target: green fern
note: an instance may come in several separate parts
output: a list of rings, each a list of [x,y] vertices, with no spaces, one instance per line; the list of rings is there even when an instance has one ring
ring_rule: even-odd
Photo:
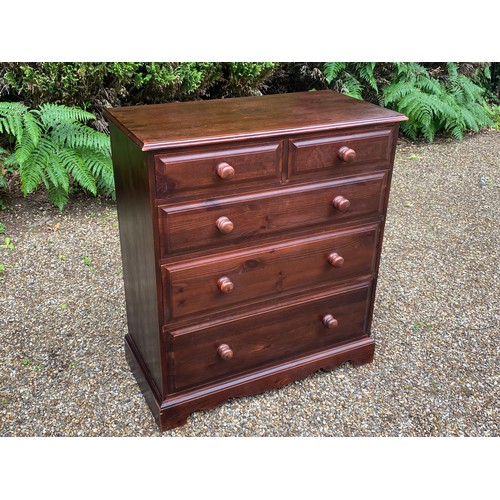
[[[401,124],[402,131],[414,140],[422,134],[429,142],[433,141],[436,133],[442,131],[448,132],[457,139],[462,140],[464,133],[468,130],[478,131],[482,126],[492,126],[493,122],[485,104],[482,89],[459,71],[458,64],[454,63],[447,63],[445,76],[439,80],[429,74],[425,67],[417,63],[397,63],[395,73],[396,77],[394,81],[383,89],[383,104],[394,109],[408,116],[409,120]]]
[[[334,80],[338,78],[341,73],[346,67],[348,63],[340,62],[330,62],[324,64],[323,73],[324,71],[325,78],[328,84],[331,84]]]
[[[362,100],[368,87],[377,94],[378,92],[378,84],[374,73],[376,65],[374,62],[350,63],[340,62],[328,62],[323,64],[323,70],[326,82],[333,88],[338,91],[349,96]]]
[[[114,183],[109,136],[84,124],[87,120],[96,119],[94,115],[81,109],[44,103],[38,110],[30,110],[21,103],[0,103],[0,132],[14,143],[13,151],[4,160],[4,164],[18,169],[21,181],[21,188],[24,196],[33,191],[42,183],[46,189],[49,200],[61,210],[68,203],[70,187],[79,187],[95,195],[99,193],[114,197]]]

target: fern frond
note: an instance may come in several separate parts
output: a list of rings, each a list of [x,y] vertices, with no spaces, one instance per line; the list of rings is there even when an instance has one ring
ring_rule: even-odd
[[[461,118],[465,129],[473,130],[478,133],[479,128],[479,124],[474,113],[473,113],[468,109],[465,107],[461,107],[460,110]]]
[[[454,78],[458,77],[458,64],[454,62],[448,62],[446,65],[448,74],[450,78]]]
[[[401,123],[400,127],[402,132],[411,139],[413,139],[413,140],[417,138],[418,131],[415,127],[415,124],[409,121],[406,121]]]
[[[474,113],[475,118],[478,123],[479,127],[494,127],[494,122],[492,119],[492,115],[491,111],[487,108],[487,104],[484,100],[480,103],[483,105],[473,105],[473,111],[469,105],[465,107],[470,110]]]
[[[69,200],[69,196],[67,190],[59,186],[50,186],[47,191],[47,194],[49,201],[59,208],[60,212],[65,207]]]
[[[11,115],[7,115],[6,117],[8,132],[15,137],[18,142],[22,139],[23,125],[22,119],[22,115],[16,114]]]
[[[360,76],[371,88],[378,92],[378,88],[376,80],[374,75],[374,71],[376,64],[375,62],[368,62],[364,63],[357,63],[356,66]]]
[[[88,151],[81,151],[83,160],[96,180],[98,191],[109,196],[113,193],[115,188],[112,162],[110,156],[98,151],[86,150]]]
[[[26,112],[23,116],[24,128],[28,134],[35,147],[36,147],[40,138],[42,133],[41,130],[40,125],[34,115],[30,112]]]
[[[47,172],[54,185],[63,189],[67,192],[69,191],[69,176],[56,150],[54,150],[53,154],[50,155],[48,159],[49,160],[47,168]]]
[[[63,150],[59,150],[58,154],[61,161],[67,172],[79,183],[81,187],[95,195],[97,192],[97,188],[95,180],[90,170],[83,160],[78,152],[72,149],[65,149]]]
[[[463,128],[458,124],[457,124],[451,128],[450,131],[450,132],[452,136],[460,141],[464,140],[463,139]]]
[[[3,165],[6,166],[12,166],[17,164],[16,153],[14,150],[8,157],[3,160]]]
[[[80,123],[70,123],[69,122],[56,124],[51,131],[51,135],[54,140],[60,147],[79,148],[87,148],[102,151],[110,155],[110,141],[109,136],[105,134]]]
[[[95,115],[91,113],[75,107],[71,107],[47,103],[41,105],[40,109],[37,113],[40,119],[46,127],[51,127],[59,123],[85,122],[86,121],[95,119]]]
[[[325,63],[323,68],[325,77],[328,84],[329,84],[338,77],[341,72],[347,67],[347,63],[343,62],[329,62]]]
[[[24,104],[17,102],[0,102],[0,133],[4,133],[12,135],[19,141],[21,140],[23,125],[23,116],[27,113],[28,109]]]
[[[483,89],[474,83],[464,75],[461,74],[456,77],[455,82],[455,88],[460,89],[464,98],[460,101],[465,104],[471,101],[477,101],[482,99],[484,93]]]
[[[28,133],[26,129],[23,129],[22,134],[21,140],[16,143],[15,150],[15,161],[21,165],[25,163],[36,148],[35,144]]]
[[[15,139],[14,149],[11,153],[5,149],[0,149],[3,165],[17,167],[21,181],[21,188],[24,195],[30,193],[43,183],[52,202],[61,209],[67,202],[71,182],[79,186],[95,195],[99,192],[114,197],[114,181],[111,158],[111,150],[109,136],[88,126],[83,122],[96,118],[93,114],[78,108],[73,108],[51,104],[44,104],[36,111],[30,111],[22,103],[0,103],[0,133],[6,134],[8,140]]]
[[[419,75],[415,77],[414,83],[415,87],[420,89],[425,92],[429,94],[440,95],[443,91],[443,87],[441,83],[435,78],[431,78],[427,75]]]
[[[360,82],[350,74],[346,74],[345,80],[343,78],[341,92],[349,96],[357,99],[362,100],[362,86]]]
[[[35,190],[42,181],[48,189],[49,184],[44,172],[43,163],[43,158],[39,158],[36,154],[30,162],[22,165],[19,167],[19,171],[21,182],[21,188],[22,192],[25,196]]]
[[[419,76],[425,76],[429,77],[429,75],[427,69],[422,65],[418,63],[413,62],[411,63],[407,63],[406,66],[405,72],[407,76],[407,77],[411,77],[416,78]]]
[[[400,81],[390,84],[383,89],[384,105],[388,105],[390,104],[399,102],[403,97],[414,92],[415,88],[412,82],[406,81]]]
[[[24,115],[28,111],[28,107],[23,104],[19,102],[0,102],[0,115],[6,116],[13,115]]]

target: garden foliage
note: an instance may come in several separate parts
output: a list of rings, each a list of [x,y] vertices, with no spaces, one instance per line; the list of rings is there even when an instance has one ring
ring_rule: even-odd
[[[86,125],[85,122],[95,119],[94,115],[78,108],[46,103],[41,105],[38,110],[30,110],[24,104],[17,102],[0,102],[0,134],[6,136],[11,146],[10,150],[5,148],[0,149],[4,168],[17,170],[21,183],[21,189],[24,195],[33,192],[41,183],[45,186],[49,200],[61,209],[67,204],[70,188],[83,189],[95,195],[99,193],[110,196],[114,194],[114,185],[110,152],[110,143],[109,136]]]
[[[82,189],[94,194],[112,195],[114,191],[107,123],[101,114],[106,107],[201,99],[222,98],[331,88],[358,99],[363,99],[398,111],[408,116],[409,120],[401,124],[401,131],[412,139],[434,140],[436,134],[446,133],[461,140],[467,131],[476,131],[485,126],[498,126],[500,63],[397,63],[351,62],[307,63],[239,62],[128,62],[106,63],[75,62],[71,63],[35,63],[0,63],[0,118],[0,192],[7,187],[6,179],[20,178],[22,193],[27,194],[41,186],[46,188],[50,201],[60,208],[64,207],[72,190]]]

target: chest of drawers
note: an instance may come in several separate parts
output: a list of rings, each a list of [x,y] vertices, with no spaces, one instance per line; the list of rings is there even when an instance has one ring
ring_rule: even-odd
[[[404,115],[330,91],[319,91],[256,97],[129,107],[109,109],[106,113],[110,125],[128,325],[124,352],[161,431],[182,425],[193,411],[215,407],[231,397],[254,394],[287,384],[321,369],[327,370],[347,361],[357,365],[372,361],[375,344],[369,333],[398,127]]]

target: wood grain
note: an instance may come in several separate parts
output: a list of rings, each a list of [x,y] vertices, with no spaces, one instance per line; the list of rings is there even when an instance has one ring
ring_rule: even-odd
[[[244,185],[254,186],[258,183],[259,188],[263,185],[276,186],[280,184],[282,164],[282,143],[274,141],[253,143],[231,148],[203,148],[191,149],[182,153],[174,152],[155,156],[155,170],[156,198],[161,199],[167,199],[172,196],[181,194],[187,191],[191,194],[198,193],[223,194],[228,193]],[[233,176],[220,177],[220,167],[223,163],[235,171]]]
[[[160,337],[158,335],[160,310],[162,305],[157,298],[157,272],[155,252],[154,220],[151,216],[152,205],[151,200],[151,192],[146,164],[148,157],[139,150],[111,123],[111,141],[116,191],[117,209],[120,231],[120,241],[126,303],[128,333],[133,339],[137,348],[149,369],[154,382],[161,392],[163,385]]]
[[[181,251],[191,251],[204,248],[215,247],[223,249],[233,244],[255,241],[259,236],[287,233],[296,229],[308,228],[312,230],[332,228],[336,224],[350,220],[368,218],[380,218],[383,214],[383,204],[387,179],[387,170],[363,176],[350,177],[313,185],[284,188],[260,194],[245,195],[214,200],[206,200],[195,203],[159,207],[159,225],[161,252],[163,258]],[[215,224],[220,217],[228,217],[233,224],[233,231],[222,235]],[[338,195],[350,199],[349,207],[343,212],[336,209],[331,203]]]
[[[365,285],[360,288],[343,293],[339,293],[305,305],[280,310],[200,330],[191,328],[166,333],[169,337],[168,344],[172,353],[170,370],[174,379],[173,387],[175,391],[202,383],[207,383],[219,378],[224,378],[252,368],[258,368],[266,364],[279,362],[339,344],[349,339],[356,339],[366,334],[365,330],[369,303],[370,285]],[[326,313],[333,313],[338,323],[336,329],[330,329],[322,322]],[[221,359],[218,350],[220,345],[230,346],[231,358]]]
[[[373,273],[379,230],[377,223],[348,230],[326,233],[311,237],[285,241],[274,245],[204,258],[169,264],[162,267],[168,301],[165,305],[166,319],[203,313],[213,310],[227,311],[230,306],[264,300],[300,289],[308,292],[328,283],[333,285],[356,275],[368,275]],[[333,250],[345,257],[342,267],[334,268],[327,260]],[[234,286],[228,294],[222,293],[217,285],[222,276]]]
[[[108,120],[114,123],[123,130],[138,147],[145,151],[155,150],[169,147],[192,146],[210,143],[221,143],[251,138],[299,134],[304,132],[328,130],[379,123],[393,123],[407,119],[402,114],[328,90],[323,91],[294,93],[251,97],[138,106],[107,109],[105,114]]]
[[[370,335],[376,284],[399,123],[405,116],[328,90],[269,96],[117,108],[105,111],[110,125],[126,297],[128,332],[125,338],[125,356],[161,430],[183,425],[192,411],[213,408],[231,397],[254,394],[290,383],[321,369],[329,370],[349,360],[356,366],[373,360],[374,342]]]
[[[383,128],[377,127],[371,127],[363,130],[345,131],[328,134],[314,134],[306,135],[290,140],[288,158],[289,174],[290,179],[312,177],[316,178],[325,175],[333,177],[351,172],[356,172],[356,168],[360,166],[365,170],[371,167],[389,167],[391,155],[394,146],[392,132],[394,125],[388,125]],[[338,153],[344,148],[355,150],[355,157],[348,162],[341,159]]]

